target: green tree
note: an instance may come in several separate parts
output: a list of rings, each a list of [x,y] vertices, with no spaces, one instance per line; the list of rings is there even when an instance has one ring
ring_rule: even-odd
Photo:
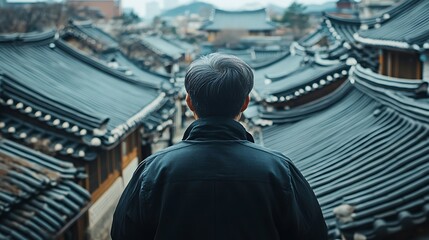
[[[140,22],[141,20],[139,16],[133,11],[135,10],[132,10],[128,12],[124,12],[120,18],[123,20],[123,24],[126,25],[128,25]]]
[[[285,11],[281,20],[281,22],[288,24],[292,31],[294,35],[295,40],[301,38],[303,35],[305,31],[309,26],[309,15],[305,13],[306,7],[305,5],[298,3],[295,0]]]

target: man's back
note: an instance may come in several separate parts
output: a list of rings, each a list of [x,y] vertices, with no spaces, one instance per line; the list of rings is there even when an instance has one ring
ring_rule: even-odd
[[[149,158],[141,165],[123,194],[116,210],[112,227],[112,239],[119,239],[322,239],[326,239],[327,230],[317,201],[309,185],[290,161],[282,155],[256,145],[251,137],[239,123],[232,119],[220,118],[204,118],[194,122],[185,133],[184,141]]]

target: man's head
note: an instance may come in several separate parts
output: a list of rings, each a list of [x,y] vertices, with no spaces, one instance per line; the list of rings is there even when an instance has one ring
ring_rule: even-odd
[[[214,53],[201,58],[193,62],[190,66],[185,77],[185,87],[188,94],[186,100],[189,107],[199,118],[208,117],[222,117],[235,118],[246,109],[249,101],[249,94],[253,87],[254,78],[252,70],[244,61],[234,56]]]

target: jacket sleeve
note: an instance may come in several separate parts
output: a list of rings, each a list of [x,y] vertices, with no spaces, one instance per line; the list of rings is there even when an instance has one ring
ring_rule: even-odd
[[[113,216],[113,220],[111,230],[111,238],[114,240],[120,240],[125,239],[129,240],[136,239],[145,239],[141,232],[141,223],[140,219],[141,207],[141,201],[139,196],[142,182],[142,173],[145,168],[146,160],[139,165],[132,178],[122,194],[116,208]]]
[[[289,221],[288,225],[291,226],[292,232],[296,236],[290,239],[322,240],[328,239],[328,233],[325,221],[321,211],[321,209],[316,197],[312,189],[306,180],[296,167],[291,162],[289,167],[290,171],[290,191],[287,198],[289,203],[287,207],[289,216],[292,216],[287,220]]]

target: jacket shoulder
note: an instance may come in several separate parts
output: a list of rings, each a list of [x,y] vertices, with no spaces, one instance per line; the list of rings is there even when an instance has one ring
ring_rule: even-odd
[[[164,155],[171,153],[184,148],[189,147],[192,145],[188,143],[186,143],[182,141],[178,143],[161,150],[155,153],[154,153],[145,159],[146,162],[148,163],[152,161],[152,160],[163,156]]]

